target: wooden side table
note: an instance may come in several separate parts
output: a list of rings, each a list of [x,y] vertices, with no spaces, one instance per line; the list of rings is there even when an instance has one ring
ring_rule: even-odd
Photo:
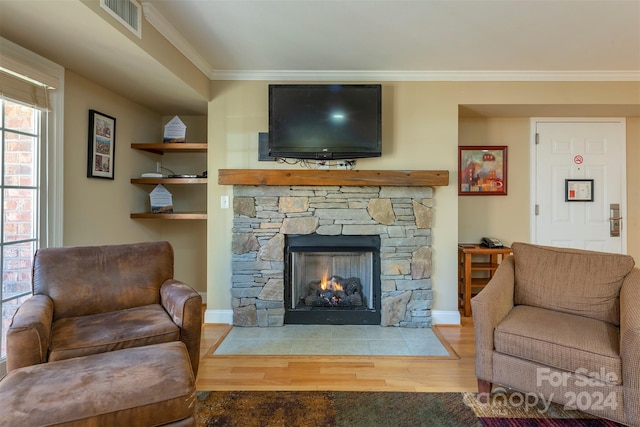
[[[497,268],[504,257],[509,256],[512,252],[510,247],[490,248],[476,244],[458,244],[458,283],[459,305],[462,310],[465,317],[471,316],[471,306],[470,302],[473,290],[483,288],[493,276]],[[481,271],[485,272],[484,277],[473,277],[474,271]]]

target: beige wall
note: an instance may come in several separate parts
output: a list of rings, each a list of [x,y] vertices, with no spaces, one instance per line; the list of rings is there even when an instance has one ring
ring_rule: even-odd
[[[64,164],[64,219],[63,246],[126,243],[156,240],[167,240],[173,245],[175,254],[175,277],[190,284],[199,291],[206,292],[206,221],[194,221],[131,220],[128,213],[149,210],[148,194],[153,188],[149,186],[131,185],[130,179],[147,171],[155,171],[157,159],[162,157],[132,150],[129,145],[133,142],[161,142],[163,119],[160,115],[129,101],[98,85],[68,70],[65,76]],[[88,109],[93,109],[116,118],[115,180],[87,178]],[[189,167],[191,163],[196,164],[198,173],[206,169],[206,159],[201,155],[199,160],[191,157],[162,161],[179,170]],[[203,210],[206,206],[206,189],[197,194],[188,190],[190,200],[200,204]],[[198,136],[204,140],[206,132],[201,130]],[[183,198],[176,198],[177,206],[184,202]]]
[[[506,240],[528,240],[528,200],[528,119],[459,120],[459,106],[464,105],[523,106],[532,106],[538,116],[547,111],[558,111],[554,106],[562,105],[564,115],[572,103],[578,111],[597,104],[605,116],[607,111],[618,111],[620,106],[640,104],[640,82],[385,82],[383,86],[383,154],[382,158],[358,160],[356,169],[445,169],[450,171],[450,186],[436,188],[433,238],[434,270],[433,274],[434,310],[452,312],[457,311],[457,262],[456,247],[459,240],[459,215],[471,218],[460,227],[460,236],[475,240],[481,235],[493,234]],[[212,82],[212,101],[209,106],[208,136],[209,140],[209,169],[211,176],[208,192],[208,310],[230,310],[231,237],[232,211],[220,209],[219,196],[232,194],[231,187],[216,185],[215,172],[221,168],[294,168],[299,167],[257,161],[257,133],[267,131],[267,82]],[[457,147],[461,138],[471,144],[477,135],[491,139],[497,145],[503,142],[509,146],[509,196],[477,200],[478,207],[457,196]],[[637,136],[638,121],[632,121],[630,125]],[[628,153],[637,156],[639,150],[635,149]],[[526,188],[522,195],[515,190]]]
[[[530,120],[526,118],[466,119],[461,117],[459,125],[459,145],[508,145],[507,157],[508,161],[507,186],[507,195],[486,197],[468,196],[460,196],[458,208],[458,229],[460,242],[479,242],[482,236],[491,236],[499,239],[508,246],[514,241],[530,241],[529,216],[530,196],[529,185],[530,167],[529,163],[530,153]]]

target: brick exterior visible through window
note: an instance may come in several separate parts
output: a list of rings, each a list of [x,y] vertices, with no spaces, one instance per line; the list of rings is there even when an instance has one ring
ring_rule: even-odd
[[[0,238],[2,266],[2,284],[0,291],[2,314],[0,358],[6,358],[6,333],[16,309],[32,294],[31,281],[33,256],[38,244],[39,164],[40,118],[41,114],[39,110],[0,98],[2,109],[2,118],[0,124],[1,139],[0,154],[0,194],[2,211],[0,217],[2,224]]]

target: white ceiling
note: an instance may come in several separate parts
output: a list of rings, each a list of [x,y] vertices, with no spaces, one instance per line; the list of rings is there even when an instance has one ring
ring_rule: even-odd
[[[640,80],[640,0],[143,0],[146,15],[150,22],[193,62],[210,79],[319,80]],[[206,100],[140,48],[110,22],[93,10],[99,0],[0,0],[0,35],[56,62],[75,72],[164,114],[206,114]]]
[[[145,0],[171,22],[213,70],[224,71],[269,70],[415,71],[640,71],[640,1],[586,0],[209,0]]]

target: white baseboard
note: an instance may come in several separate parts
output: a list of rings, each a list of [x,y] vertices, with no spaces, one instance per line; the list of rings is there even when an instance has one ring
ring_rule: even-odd
[[[207,309],[205,312],[204,323],[233,324],[233,310],[219,310]]]
[[[459,311],[448,311],[432,310],[431,314],[432,316],[432,324],[438,324],[445,325],[443,324],[456,325],[461,325],[461,317]]]

